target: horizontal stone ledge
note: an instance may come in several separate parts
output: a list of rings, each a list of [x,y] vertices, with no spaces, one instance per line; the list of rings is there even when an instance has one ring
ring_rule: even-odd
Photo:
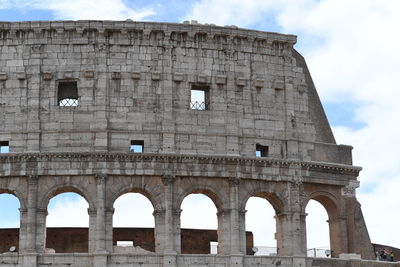
[[[49,153],[10,153],[0,154],[0,162],[7,163],[18,162],[16,163],[48,161],[62,159],[67,159],[72,162],[74,158],[78,161],[85,159],[99,161],[140,161],[154,161],[163,163],[174,162],[198,162],[202,164],[212,164],[216,163],[235,164],[247,163],[254,164],[262,164],[258,167],[264,166],[281,167],[296,169],[311,169],[324,171],[327,170],[357,174],[363,169],[357,166],[335,163],[304,161],[285,159],[264,158],[252,157],[247,157],[223,155],[208,155],[174,154],[150,153],[133,153],[111,152],[106,153],[102,152],[51,152]]]

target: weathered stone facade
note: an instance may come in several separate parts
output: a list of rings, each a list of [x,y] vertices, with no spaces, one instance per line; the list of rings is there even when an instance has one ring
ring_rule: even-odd
[[[19,253],[0,255],[1,266],[206,266],[311,266],[313,259],[305,259],[306,247],[305,207],[310,199],[318,200],[328,211],[331,245],[335,257],[342,253],[357,253],[367,260],[375,257],[355,192],[360,167],[352,166],[351,147],[336,144],[304,59],[294,50],[295,36],[225,27],[201,25],[133,22],[92,21],[42,22],[0,23],[0,142],[9,146],[10,153],[0,154],[0,193],[10,193],[18,197],[21,205],[21,219]],[[45,254],[45,241],[47,206],[50,199],[61,192],[77,192],[89,202],[89,235],[88,254]],[[155,222],[155,253],[147,255],[114,252],[112,218],[114,201],[126,192],[143,193],[153,203]],[[213,200],[218,210],[218,255],[181,255],[180,206],[184,198],[190,193],[203,193]],[[278,257],[260,257],[246,256],[245,219],[245,204],[252,195],[266,198],[276,210]],[[191,93],[195,88],[206,95],[202,108],[192,108]],[[63,94],[77,102],[73,105],[60,107]],[[143,153],[130,153],[131,144],[142,144]],[[263,157],[254,157],[257,149]]]

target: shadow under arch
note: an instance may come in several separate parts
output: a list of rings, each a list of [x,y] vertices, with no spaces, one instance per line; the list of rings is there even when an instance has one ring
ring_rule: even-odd
[[[331,253],[331,257],[338,257],[339,254],[347,251],[346,246],[346,240],[344,240],[345,233],[347,232],[346,225],[346,221],[341,219],[340,212],[339,200],[332,194],[328,192],[324,191],[317,191],[310,194],[308,198],[305,201],[304,206],[304,211],[310,200],[316,201],[322,205],[325,209],[328,215],[329,232],[329,236]]]
[[[0,189],[0,195],[6,194],[12,196],[12,198],[18,201],[19,208],[17,208],[19,226],[11,228],[7,227],[0,227],[0,254],[5,252],[9,252],[11,247],[15,247],[17,252],[21,250],[21,234],[20,236],[22,223],[21,224],[22,218],[24,216],[21,215],[22,205],[20,198],[13,191],[5,189]],[[9,207],[9,203],[7,203],[8,208]]]

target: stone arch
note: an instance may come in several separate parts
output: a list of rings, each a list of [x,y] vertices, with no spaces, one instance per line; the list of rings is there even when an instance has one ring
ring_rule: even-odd
[[[207,185],[197,184],[184,189],[184,190],[176,199],[176,207],[179,208],[181,207],[183,201],[188,195],[193,194],[202,194],[210,198],[216,207],[218,211],[224,209],[225,205],[225,204],[222,199],[224,199],[219,194],[217,189],[211,186]]]
[[[316,191],[311,193],[305,201],[303,206],[304,212],[306,207],[310,200],[314,200],[321,204],[325,209],[328,215],[329,233],[330,244],[331,254],[332,257],[337,257],[339,254],[347,251],[347,242],[346,238],[347,234],[346,222],[345,218],[341,216],[341,211],[340,206],[339,199],[331,193],[326,191]]]
[[[64,184],[60,185],[56,185],[47,190],[47,191],[40,200],[39,202],[39,206],[38,207],[46,211],[50,200],[51,199],[56,196],[63,193],[75,193],[79,195],[85,199],[89,205],[89,209],[91,210],[95,210],[96,204],[95,206],[95,201],[93,201],[93,196],[91,196],[89,192],[85,189],[84,189],[77,185],[67,184]]]
[[[108,199],[107,203],[107,207],[113,207],[114,204],[117,199],[121,196],[127,193],[137,193],[141,194],[147,198],[151,203],[153,207],[154,210],[161,210],[163,206],[163,202],[161,197],[160,199],[161,193],[162,192],[157,192],[157,194],[154,194],[154,192],[146,189],[145,188],[131,185],[126,185],[119,188],[115,191],[114,192],[110,192],[111,196]]]
[[[22,193],[18,192],[17,190],[13,190],[0,188],[0,194],[10,194],[17,198],[19,202],[21,211],[26,209],[26,202],[24,198],[22,197]]]
[[[266,188],[265,189],[261,188],[253,188],[245,193],[243,197],[241,198],[239,206],[239,210],[240,210],[244,211],[247,203],[250,197],[258,197],[266,199],[272,206],[276,212],[276,214],[282,213],[286,208],[285,202],[281,199],[283,198],[277,194],[275,190],[273,190]]]
[[[339,201],[332,193],[324,191],[316,191],[312,193],[311,193],[305,201],[303,208],[304,212],[307,205],[310,200],[314,200],[318,202],[324,207],[328,214],[329,219],[331,220],[337,219],[340,215],[340,208]]]
[[[284,183],[280,183],[263,181],[246,181],[246,183],[241,184],[241,189],[239,201],[239,211],[241,211],[241,220],[243,227],[241,230],[241,251],[251,254],[251,248],[248,249],[245,236],[246,234],[246,214],[245,216],[246,205],[250,197],[259,197],[264,199],[268,201],[271,205],[275,212],[275,218],[276,230],[275,235],[277,250],[278,254],[284,255],[283,245],[286,238],[284,234],[285,211],[289,209],[288,205],[285,200],[285,194],[287,191],[287,187]]]
[[[207,246],[206,242],[211,241],[218,242],[218,253],[223,253],[227,249],[223,248],[228,245],[227,237],[227,233],[223,230],[227,228],[223,226],[227,223],[228,216],[224,216],[225,209],[228,205],[223,200],[229,201],[230,198],[224,197],[223,193],[215,187],[211,185],[203,183],[192,183],[188,186],[181,186],[182,190],[175,200],[175,206],[180,212],[184,199],[192,194],[201,194],[209,198],[214,205],[217,211],[215,215],[217,219],[217,227],[216,236],[212,237],[213,239],[208,240],[205,237],[198,245],[200,246],[197,249],[203,250],[203,253],[207,253],[203,249]],[[179,226],[179,243],[180,245],[179,250],[183,253],[194,253],[192,252],[185,252],[184,248],[189,246],[185,245],[188,239],[184,238],[181,244],[181,231]],[[181,216],[175,223],[181,225]],[[193,237],[197,239],[197,235]]]

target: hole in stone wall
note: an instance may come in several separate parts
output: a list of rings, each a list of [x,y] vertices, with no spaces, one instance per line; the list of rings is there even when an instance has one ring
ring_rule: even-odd
[[[46,219],[46,251],[50,252],[54,250],[55,253],[88,252],[88,239],[89,233],[88,229],[89,223],[89,219],[88,210],[89,206],[87,202],[83,197],[76,193],[66,192],[57,195],[50,199],[48,206],[48,215]]]
[[[210,101],[209,96],[209,87],[205,85],[192,85],[191,93],[190,108],[190,109],[195,110],[200,110],[204,111],[205,110],[209,110]]]
[[[20,213],[19,211],[20,207],[20,203],[17,197],[11,194],[5,193],[0,193],[0,254],[6,252],[15,252],[19,250],[19,239],[20,217]],[[14,246],[15,250],[11,251]]]
[[[144,151],[144,141],[142,140],[131,140],[130,151],[132,153],[143,153]]]
[[[322,204],[315,200],[310,200],[306,207],[306,213],[308,214],[306,218],[307,244],[307,256],[312,257],[322,257],[326,258],[327,256],[326,252],[330,250],[329,224],[327,223],[328,219],[328,215],[326,210]],[[330,252],[329,255],[330,258]]]
[[[113,238],[114,252],[117,252],[125,247],[131,247],[130,251],[125,250],[120,252],[138,253],[142,250],[154,252],[155,250],[155,236],[154,232],[155,220],[153,213],[154,209],[152,204],[147,197],[140,193],[125,193],[116,199],[114,203],[113,226]],[[128,242],[132,245],[127,246],[119,242]]]
[[[57,92],[58,100],[58,106],[67,107],[74,107],[79,105],[79,101],[77,83],[76,81],[59,81],[58,86],[58,94]]]
[[[8,141],[0,141],[0,153],[8,153],[10,152],[9,143]]]
[[[246,224],[246,231],[253,232],[253,245],[251,248],[250,244],[246,244],[246,254],[249,255],[264,256],[273,255],[277,255],[277,242],[275,238],[276,234],[276,221],[274,218],[276,213],[273,207],[268,200],[260,197],[250,197],[246,204],[246,216],[245,220]]]
[[[216,242],[213,244],[218,244],[218,235],[216,229],[218,229],[217,209],[214,203],[210,198],[203,194],[189,194],[183,201],[181,205],[182,212],[181,215],[181,252],[184,254],[211,254],[210,242]],[[190,231],[184,231],[184,228],[193,229]],[[214,230],[207,230],[212,229]]]
[[[256,157],[268,157],[268,154],[269,150],[268,146],[264,146],[259,144],[256,144]]]

